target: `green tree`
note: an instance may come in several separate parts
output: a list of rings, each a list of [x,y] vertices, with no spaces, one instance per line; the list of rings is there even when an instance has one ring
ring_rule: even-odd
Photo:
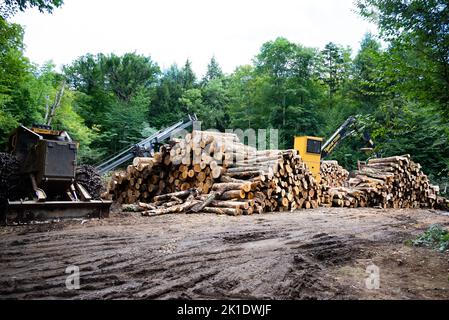
[[[418,99],[423,102],[437,104],[437,106],[445,115],[449,115],[449,61],[448,57],[449,47],[449,7],[446,0],[357,0],[357,6],[360,14],[378,24],[382,38],[391,43],[389,52],[394,68],[390,75],[396,82],[396,86],[402,90],[410,97]]]
[[[280,141],[282,147],[291,147],[293,143],[293,136],[296,135],[315,132],[317,128],[317,123],[315,106],[312,92],[314,92],[316,85],[312,80],[313,62],[316,57],[316,51],[290,42],[284,38],[278,38],[274,41],[265,43],[262,47],[260,52],[255,59],[255,70],[258,75],[264,75],[268,81],[269,85],[263,94],[266,97],[265,104],[270,106],[270,115],[271,125],[275,128],[281,129],[280,134],[281,134]]]
[[[120,57],[113,54],[105,58],[100,62],[103,67],[105,90],[113,92],[117,98],[124,102],[129,102],[135,94],[139,94],[141,89],[150,89],[153,85],[160,70],[156,63],[151,60],[151,58],[133,53],[127,53]]]
[[[196,76],[192,68],[190,60],[187,60],[184,66],[181,71],[182,87],[187,90],[193,88],[197,86],[196,80]]]
[[[213,56],[208,64],[206,73],[202,80],[203,85],[204,84],[210,81],[217,79],[222,79],[224,78],[224,74],[221,68],[216,60],[214,56]]]
[[[31,97],[27,86],[27,82],[32,75],[31,72],[32,67],[28,60],[23,56],[23,30],[20,25],[9,23],[0,17],[0,132],[1,136],[0,143],[3,147],[11,130],[15,128],[20,122],[30,123],[38,119],[38,114],[30,106]]]
[[[206,127],[213,128],[223,131],[228,128],[229,120],[230,118],[227,111],[228,106],[229,102],[229,97],[228,88],[220,78],[216,78],[209,81],[201,88],[203,99],[204,111],[200,111],[199,114],[204,116],[204,124]]]
[[[320,53],[320,62],[319,67],[320,79],[327,85],[328,89],[329,96],[330,102],[332,99],[338,90],[342,87],[344,83],[348,78],[349,71],[350,65],[350,49],[344,48],[335,44],[330,41]]]
[[[147,113],[149,100],[150,100],[149,94],[145,89],[141,88],[133,95],[129,101],[116,100],[111,104],[109,109],[104,118],[103,130],[100,134],[98,139],[95,144],[99,153],[103,155],[107,155],[111,153],[115,153],[137,142],[143,138],[143,134],[149,127]]]
[[[263,77],[259,77],[255,74],[254,69],[251,65],[245,65],[237,68],[228,78],[228,86],[229,100],[228,111],[230,115],[230,126],[234,128],[238,128],[242,129],[253,128],[257,126],[256,121],[258,119],[267,123],[269,122],[269,110],[267,110],[268,116],[265,114],[259,114],[260,108],[257,107],[258,102],[256,98],[261,96],[258,91],[259,88],[266,88],[268,84],[264,85],[260,79]],[[259,86],[254,86],[255,82],[259,84]]]
[[[376,121],[371,123],[373,137],[378,145],[378,149],[382,152],[383,156],[388,156],[402,154],[411,154],[413,159],[424,167],[425,172],[436,177],[445,176],[449,173],[449,127],[442,119],[439,115],[417,103],[410,102],[401,98],[387,100],[387,101],[381,105],[375,115]]]
[[[98,156],[117,151],[127,145],[137,142],[141,138],[143,129],[150,127],[148,118],[152,92],[155,90],[159,68],[150,58],[132,53],[128,53],[121,56],[99,54],[95,56],[90,54],[83,56],[64,68],[64,71],[71,88],[77,91],[74,98],[74,109],[85,119],[88,126],[97,133],[97,138],[92,142],[92,146],[98,149]]]
[[[63,0],[3,0],[0,4],[0,17],[7,18],[12,16],[19,11],[25,11],[26,9],[36,7],[39,11],[43,13],[45,12],[52,13],[54,9],[59,7],[63,4]]]
[[[364,37],[361,43],[361,47],[353,62],[353,80],[352,87],[355,97],[353,98],[363,103],[364,110],[371,110],[377,106],[380,100],[385,93],[386,89],[385,76],[385,57],[384,53],[381,49],[380,43],[374,39],[372,35],[368,33]]]
[[[150,125],[157,128],[161,128],[179,121],[179,119],[184,117],[188,111],[182,104],[180,100],[185,90],[192,89],[192,84],[185,88],[184,73],[176,64],[165,70],[159,79],[153,92],[149,109],[149,119]]]

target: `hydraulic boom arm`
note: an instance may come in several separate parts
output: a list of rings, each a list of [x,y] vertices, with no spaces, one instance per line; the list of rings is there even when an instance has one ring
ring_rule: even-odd
[[[114,169],[124,163],[132,159],[137,156],[151,156],[153,152],[156,145],[161,142],[180,131],[192,125],[194,121],[198,121],[196,115],[188,115],[188,117],[168,127],[157,132],[150,137],[146,138],[132,146],[121,152],[117,154],[100,164],[96,166],[97,171],[102,174]]]
[[[347,137],[362,130],[358,126],[356,117],[350,116],[334,133],[322,146],[321,153],[322,159],[332,153],[335,148]],[[374,144],[368,132],[363,131],[362,137],[365,142],[369,148],[374,148]]]

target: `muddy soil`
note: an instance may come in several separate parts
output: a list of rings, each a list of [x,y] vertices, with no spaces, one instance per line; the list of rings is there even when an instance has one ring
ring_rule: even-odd
[[[198,299],[449,299],[449,254],[411,246],[407,243],[434,222],[449,227],[449,217],[440,212],[431,210],[401,210],[323,208],[313,210],[234,217],[206,214],[142,217],[137,213],[118,213],[107,219],[79,220],[21,226],[0,227],[0,299],[167,299],[171,298]],[[80,272],[80,287],[77,291],[66,288],[66,267],[77,266]],[[376,282],[366,280],[369,276],[367,268],[379,267],[379,288],[375,290]]]

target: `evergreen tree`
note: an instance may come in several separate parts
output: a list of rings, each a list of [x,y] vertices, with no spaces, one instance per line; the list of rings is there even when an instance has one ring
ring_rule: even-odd
[[[206,73],[202,80],[203,85],[204,84],[212,80],[219,79],[223,79],[224,75],[219,65],[214,56],[213,56],[208,64]]]

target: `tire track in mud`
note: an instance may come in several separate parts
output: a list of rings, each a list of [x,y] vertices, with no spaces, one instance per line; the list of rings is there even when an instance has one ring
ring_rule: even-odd
[[[215,299],[335,299],[351,297],[351,289],[339,286],[332,277],[329,271],[352,263],[363,254],[359,247],[369,247],[373,235],[383,235],[389,242],[401,226],[393,226],[399,219],[382,217],[372,214],[363,219],[356,219],[344,210],[341,215],[318,213],[286,213],[241,218],[206,216],[171,216],[123,222],[119,219],[102,221],[100,226],[82,226],[61,230],[52,226],[49,232],[34,232],[27,234],[12,233],[0,235],[0,298],[26,298],[30,299],[51,298],[80,299],[143,299],[192,298]],[[77,264],[80,268],[80,290],[68,290],[65,286],[66,276],[65,267]]]
[[[26,242],[21,245],[25,259],[21,259],[17,266],[32,274],[24,281],[20,277],[21,271],[13,274],[17,277],[14,285],[0,291],[2,297],[42,298],[50,296],[68,298],[136,298],[140,299],[172,297],[247,298],[272,298],[276,296],[267,294],[273,287],[267,288],[266,283],[261,282],[248,291],[249,284],[267,269],[278,271],[286,268],[285,261],[273,263],[273,255],[280,255],[279,251],[269,254],[265,250],[246,252],[241,245],[278,238],[286,234],[263,230],[255,230],[250,232],[216,234],[213,239],[223,247],[218,250],[203,250],[202,245],[203,239],[199,236],[198,243],[192,242],[186,251],[176,252],[176,248],[169,254],[160,253],[160,249],[164,246],[163,240],[149,249],[142,240],[146,238],[139,235],[119,238],[115,237],[106,238],[101,235],[97,238],[91,236],[79,239],[73,244],[73,237],[57,237],[52,246],[45,245],[43,249],[32,242]],[[72,293],[63,286],[66,276],[63,272],[65,266],[64,262],[79,265],[81,273],[81,290]],[[289,249],[303,249],[311,254],[311,250],[337,243],[332,237],[322,237],[317,240],[318,245],[303,244]],[[303,297],[293,293],[276,292],[278,295],[292,298]],[[235,276],[239,269],[245,270],[245,277]],[[40,264],[39,268],[29,268],[30,263]],[[32,252],[39,251],[39,255],[26,255],[27,251]],[[53,239],[41,239],[42,243],[47,243]],[[66,246],[68,241],[71,245],[62,250],[58,248]],[[316,270],[308,266],[307,273]],[[293,271],[283,270],[287,275]],[[94,246],[98,241],[102,245]],[[323,249],[319,253],[323,255]]]
[[[289,299],[338,299],[351,297],[346,292],[351,292],[347,289],[338,288],[333,278],[329,276],[327,271],[329,267],[347,264],[356,259],[360,252],[359,247],[364,241],[353,236],[342,237],[325,233],[317,233],[311,237],[306,241],[301,240],[287,241],[286,244],[291,246],[292,252],[292,256],[290,267],[278,289],[277,295]]]

